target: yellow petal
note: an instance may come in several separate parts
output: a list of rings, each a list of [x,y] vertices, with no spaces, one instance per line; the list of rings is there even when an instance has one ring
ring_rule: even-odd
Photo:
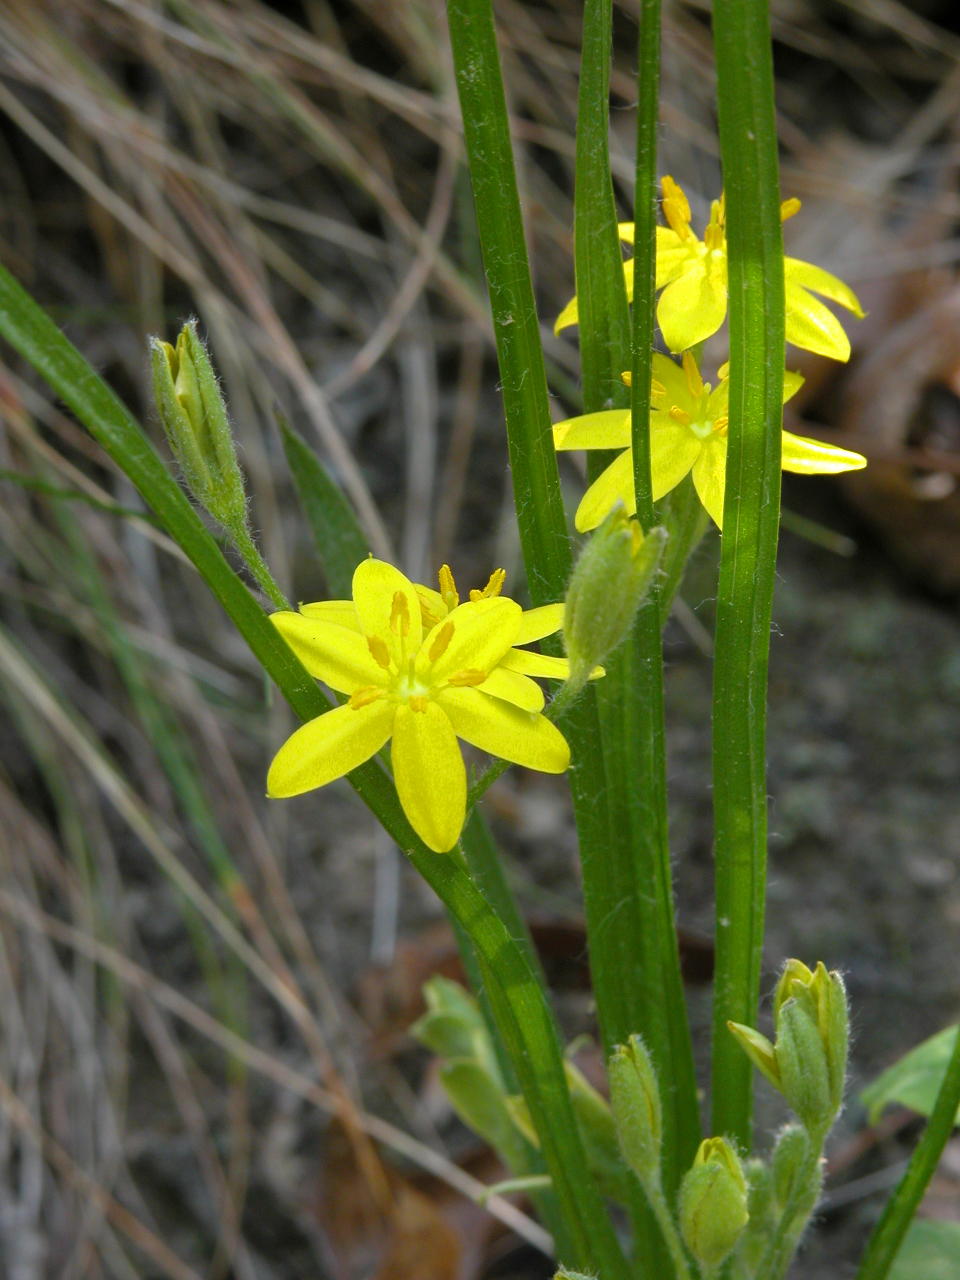
[[[554,326],[554,334],[558,334],[565,328],[578,324],[578,306],[577,299],[575,296],[562,310],[557,319]]]
[[[623,222],[618,224],[618,236],[621,241],[628,244],[633,245],[635,238],[635,224],[631,222]]]
[[[346,627],[355,631],[360,631],[360,626],[353,600],[345,601],[335,600],[310,603],[300,603],[299,608],[300,614],[308,618],[327,622]]]
[[[420,584],[414,584],[416,592],[420,600],[421,606],[421,612],[424,624],[424,630],[427,631],[436,624],[438,620],[444,619],[448,611],[448,607],[440,592]]]
[[[374,659],[363,634],[340,625],[287,611],[272,614],[270,620],[296,654],[311,675],[342,693],[351,693],[362,686],[385,684],[386,672]]]
[[[786,290],[786,341],[805,349],[842,362],[848,361],[850,354],[850,345],[848,337],[836,316],[820,301],[797,284],[788,283]]]
[[[349,772],[373,756],[389,739],[396,707],[385,699],[379,699],[356,710],[347,705],[338,707],[306,723],[291,736],[279,750],[270,767],[267,780],[267,795],[276,798],[292,797],[327,784]]]
[[[427,701],[419,712],[404,704],[397,707],[393,730],[392,761],[395,782],[400,802],[411,825],[427,846],[436,852],[446,852],[456,844],[464,823],[466,804],[466,775],[462,757],[450,719],[435,701]]]
[[[493,755],[527,767],[550,773],[562,772],[569,766],[569,748],[560,731],[542,715],[525,712],[507,703],[489,697],[478,690],[466,688],[456,689],[448,688],[439,695],[438,700],[451,721],[458,736]]]
[[[521,645],[529,643],[555,633],[563,627],[564,603],[558,603],[525,610],[522,615],[519,629],[514,644]]]
[[[657,310],[657,319],[667,346],[674,352],[686,351],[715,333],[723,323],[727,309],[726,281],[720,271],[708,272],[703,264],[697,264],[666,286],[660,298]]]
[[[794,283],[821,295],[851,311],[858,318],[863,318],[865,314],[857,296],[852,289],[836,276],[813,264],[791,258],[785,258],[785,282],[787,286]]]
[[[718,437],[705,443],[699,458],[693,468],[694,485],[703,505],[718,527],[722,529],[725,485],[725,472],[727,452],[727,440],[723,437]]]
[[[361,629],[365,635],[375,635],[384,640],[398,662],[404,653],[411,656],[418,650],[422,636],[421,608],[414,586],[397,568],[383,561],[370,558],[358,565],[353,577],[353,596]],[[399,603],[403,609],[402,615],[396,611]],[[400,633],[405,627],[406,635]]]
[[[528,650],[515,648],[510,650],[501,663],[501,667],[530,676],[554,679],[567,679],[569,675],[569,664],[566,658],[536,653]]]
[[[579,416],[559,422],[553,427],[554,447],[558,450],[625,448],[631,442],[631,416],[629,410],[604,410]]]
[[[656,231],[656,275],[655,288],[661,289],[694,265],[699,257],[700,241],[693,236],[683,241],[672,228],[657,226]]]
[[[782,465],[784,470],[800,474],[833,474],[845,471],[861,469],[867,465],[867,459],[860,454],[818,441],[794,435],[784,430],[782,440]]]
[[[489,672],[513,645],[520,626],[522,610],[516,602],[506,597],[493,597],[465,603],[452,610],[426,637],[416,662],[417,674],[439,682],[465,669]],[[438,643],[442,642],[441,633],[443,628],[450,628],[445,646],[438,653]]]
[[[633,457],[631,449],[627,449],[607,467],[589,487],[583,497],[575,515],[575,526],[579,532],[585,532],[598,526],[617,503],[622,501],[628,515],[636,512],[636,504],[633,474]]]
[[[542,689],[528,675],[517,672],[507,667],[502,662],[489,673],[486,680],[476,686],[480,691],[512,704],[528,712],[536,712],[542,710],[545,701]]]
[[[651,434],[650,438],[652,497],[655,502],[674,488],[688,473],[695,464],[702,451],[703,444],[687,425],[673,421],[667,414],[658,412],[651,415]]]
[[[688,410],[693,410],[696,406],[691,401],[691,394],[685,370],[678,362],[658,352],[653,354],[652,365],[652,379],[663,387],[662,395],[657,390],[656,397],[656,408],[664,406],[668,409],[675,405]]]

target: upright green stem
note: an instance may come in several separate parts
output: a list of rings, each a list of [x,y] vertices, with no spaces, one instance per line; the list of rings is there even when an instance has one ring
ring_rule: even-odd
[[[780,225],[776,133],[768,7],[760,0],[715,0],[714,35],[717,68],[719,127],[728,223],[730,355],[729,441],[717,615],[713,713],[713,773],[716,856],[716,943],[712,1091],[712,1132],[728,1135],[749,1151],[752,1125],[751,1065],[726,1030],[727,1020],[756,1024],[764,925],[767,824],[765,741],[768,651],[779,517],[782,392],[784,367],[784,271]]]
[[[756,1280],[782,1280],[791,1261],[820,1194],[822,1179],[820,1167],[824,1145],[830,1125],[826,1125],[821,1131],[807,1132],[808,1150],[803,1165],[793,1181],[793,1188],[775,1229],[770,1245],[756,1273]],[[801,1216],[801,1209],[805,1201],[812,1201],[809,1212]],[[815,1181],[817,1190],[810,1191]]]
[[[958,1029],[952,1054],[925,1131],[912,1156],[904,1175],[891,1197],[869,1241],[855,1280],[885,1280],[955,1126],[960,1100],[960,1029]]]

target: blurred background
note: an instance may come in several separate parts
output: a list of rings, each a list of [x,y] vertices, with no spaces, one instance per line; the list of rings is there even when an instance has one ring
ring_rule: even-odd
[[[343,783],[289,803],[264,800],[265,766],[293,723],[202,583],[88,435],[4,346],[0,369],[0,1272],[11,1279],[160,1277],[471,1280],[552,1275],[522,1201],[490,1215],[469,1200],[497,1163],[450,1115],[428,1061],[407,1036],[427,976],[458,971],[441,911]],[[150,399],[146,340],[198,315],[229,400],[262,552],[291,599],[324,598],[323,576],[285,464],[275,414],[282,409],[348,493],[375,550],[425,582],[449,559],[464,589],[504,565],[513,594],[523,595],[492,344],[441,3],[434,1],[7,0],[0,11],[0,254],[131,408],[167,457]],[[788,479],[772,659],[770,974],[792,953],[846,972],[856,1021],[851,1102],[833,1141],[828,1203],[797,1275],[845,1276],[918,1129],[907,1111],[868,1127],[855,1090],[917,1041],[958,1016],[960,625],[960,290],[957,286],[960,28],[955,6],[930,0],[773,0],[784,192],[804,201],[786,229],[787,252],[835,271],[859,291],[869,316],[849,325],[855,354],[848,368],[789,351],[808,379],[786,425],[866,452],[871,467],[841,481]],[[552,319],[572,293],[572,174],[581,6],[572,0],[496,3],[532,261],[558,418],[578,412],[576,337],[553,338]],[[694,1027],[706,1053],[712,888],[709,773],[710,636],[718,541],[710,534],[697,555],[667,636],[674,854]],[[572,823],[561,780],[510,773],[490,793],[487,806],[552,976],[566,1034],[592,1031]],[[708,7],[665,2],[661,167],[688,190],[698,224],[719,190]],[[631,205],[636,0],[617,3],[612,102],[613,165],[623,217]],[[960,1154],[948,1150],[928,1211],[960,1218]],[[762,1084],[761,1133],[783,1118]],[[576,460],[563,460],[572,501],[580,489]]]

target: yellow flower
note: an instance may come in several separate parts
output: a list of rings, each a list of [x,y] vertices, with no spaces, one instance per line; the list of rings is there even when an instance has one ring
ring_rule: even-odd
[[[674,352],[686,351],[713,334],[721,327],[727,312],[727,249],[723,196],[712,202],[710,218],[701,241],[690,227],[691,208],[682,189],[668,175],[662,179],[662,208],[668,225],[656,227],[656,289],[662,289],[656,315],[665,343]],[[851,311],[858,319],[865,315],[854,292],[836,276],[812,264],[788,257],[784,260],[786,341],[805,349],[843,362],[850,358],[850,341],[835,315],[813,294],[819,294]],[[555,332],[578,322],[577,302],[575,297],[556,321]],[[623,263],[628,299],[633,300],[633,259]],[[792,198],[780,206],[783,221],[799,211],[800,201]],[[619,225],[620,238],[626,243],[634,244],[634,224],[626,223]]]
[[[693,356],[685,351],[681,365],[659,353],[654,354],[651,397],[650,436],[653,499],[657,501],[691,472],[699,498],[717,525],[722,528],[727,442],[729,384],[724,367],[716,390],[703,382]],[[554,446],[559,450],[624,448],[622,452],[587,490],[575,515],[576,528],[582,532],[598,526],[617,502],[623,502],[630,514],[635,510],[630,411],[606,410],[570,419],[554,425]],[[782,437],[782,469],[802,474],[830,474],[865,467],[866,459],[858,454],[784,431]],[[799,374],[787,372],[784,378],[784,402],[803,384]]]
[[[400,802],[414,830],[430,848],[440,853],[455,846],[466,816],[466,774],[457,736],[505,760],[548,772],[563,772],[569,764],[568,744],[553,724],[539,713],[544,696],[526,673],[558,675],[556,669],[540,670],[557,661],[512,647],[555,631],[563,614],[533,610],[525,615],[517,603],[492,591],[461,605],[449,596],[441,616],[425,619],[421,591],[396,568],[370,558],[355,570],[352,601],[334,601],[273,614],[271,620],[312,675],[349,698],[344,704],[303,725],[281,748],[270,767],[267,784],[270,797],[292,797],[337,779],[369,759],[392,738],[392,766]]]

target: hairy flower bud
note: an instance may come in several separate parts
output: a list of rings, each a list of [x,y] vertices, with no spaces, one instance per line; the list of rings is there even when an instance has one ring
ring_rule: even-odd
[[[654,528],[644,537],[637,521],[628,517],[622,504],[617,504],[583,548],[573,572],[567,592],[564,619],[564,642],[571,669],[570,682],[581,687],[596,666],[625,639],[638,609],[647,597],[662,557],[667,535],[663,528]]]
[[[237,460],[232,434],[219,384],[207,351],[197,332],[196,321],[191,320],[181,328],[175,347],[157,338],[151,340],[151,364],[154,395],[159,415],[171,449],[195,498],[219,523],[232,530],[246,525],[246,504],[244,484]]]
[[[730,1142],[721,1136],[704,1140],[699,1147],[693,1165],[681,1183],[679,1202],[679,1219],[681,1234],[689,1250],[704,1273],[712,1274],[730,1254],[748,1223],[748,1186],[739,1158]]]
[[[839,973],[827,971],[821,961],[813,972],[799,960],[788,960],[777,986],[774,1002],[775,1046],[758,1031],[740,1024],[727,1023],[730,1030],[753,1063],[781,1093],[808,1130],[820,1133],[828,1128],[841,1109],[848,1051],[848,1012],[845,990]]]
[[[661,1104],[656,1074],[648,1052],[640,1036],[632,1035],[626,1045],[616,1046],[608,1063],[608,1071],[611,1105],[621,1151],[626,1162],[641,1181],[659,1183],[662,1134]]]

